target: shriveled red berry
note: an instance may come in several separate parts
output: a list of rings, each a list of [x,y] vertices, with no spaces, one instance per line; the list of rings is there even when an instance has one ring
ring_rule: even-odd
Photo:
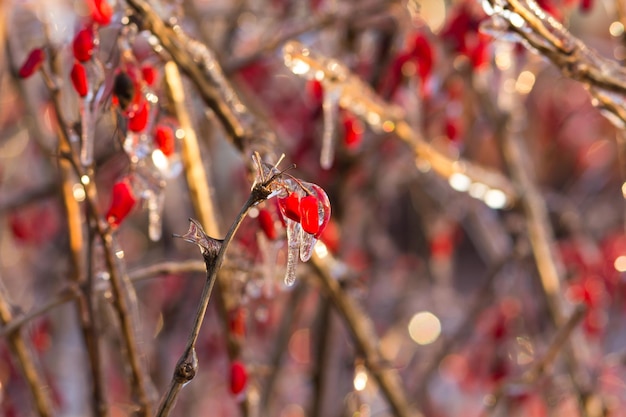
[[[73,52],[74,56],[77,60],[81,62],[85,62],[90,60],[94,52],[95,45],[94,40],[94,35],[91,29],[81,29],[76,35],[73,42]]]
[[[156,129],[154,140],[157,147],[165,156],[169,156],[173,154],[175,150],[175,136],[173,130],[170,126],[162,125],[158,125]]]
[[[88,0],[89,7],[91,12],[91,16],[93,21],[101,25],[106,25],[110,24],[113,14],[113,9],[107,0]]]
[[[281,212],[284,216],[288,218],[297,222],[300,222],[301,215],[300,208],[300,196],[296,195],[298,194],[294,192],[289,194],[286,198],[279,198],[278,201]]]
[[[120,181],[113,186],[112,193],[112,198],[110,207],[106,214],[106,218],[109,223],[114,226],[118,226],[130,212],[136,203],[136,199],[130,185],[127,181]]]
[[[274,222],[274,220],[270,212],[266,209],[259,209],[258,219],[259,223],[261,229],[269,240],[274,240],[277,238],[277,231]]]
[[[74,88],[80,97],[85,97],[88,93],[88,85],[87,74],[86,70],[84,66],[78,62],[75,62],[71,71],[70,77]]]
[[[143,101],[139,106],[139,107],[133,114],[129,116],[128,129],[134,132],[140,132],[144,130],[147,124],[148,116],[149,111],[147,102]]]
[[[247,372],[245,366],[242,362],[238,361],[234,361],[231,365],[230,380],[230,385],[231,393],[235,395],[239,394],[245,389],[247,382]]]
[[[146,65],[141,68],[142,76],[144,80],[148,86],[152,86],[154,83],[157,77],[157,70],[153,67],[150,65]]]
[[[117,74],[114,79],[113,88],[112,92],[114,96],[117,100],[122,110],[126,110],[133,101],[135,97],[135,91],[140,89],[135,88],[135,83],[131,76],[126,72],[122,71]]]
[[[314,235],[318,233],[319,229],[319,224],[318,201],[316,197],[312,195],[308,195],[300,200],[301,224],[304,231],[310,234]]]
[[[41,48],[37,48],[32,50],[23,64],[19,70],[19,76],[22,78],[28,78],[37,71],[38,71],[43,64],[46,56],[44,50]]]

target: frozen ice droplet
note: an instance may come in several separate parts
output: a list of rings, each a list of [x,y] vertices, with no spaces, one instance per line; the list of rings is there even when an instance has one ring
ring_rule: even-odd
[[[301,230],[300,224],[290,219],[287,219],[287,230],[288,252],[286,270],[284,281],[286,286],[291,286],[295,283],[296,277],[296,268],[297,266],[300,248]]]
[[[323,107],[323,119],[324,126],[323,130],[322,145],[320,159],[320,164],[323,169],[329,169],[332,165],[334,158],[334,145],[336,134],[336,130],[339,112],[339,100],[341,96],[342,89],[338,86],[331,85],[330,87],[325,90],[322,107]]]

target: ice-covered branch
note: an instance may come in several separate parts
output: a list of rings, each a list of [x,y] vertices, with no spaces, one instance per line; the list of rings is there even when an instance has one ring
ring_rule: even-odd
[[[622,121],[617,126],[623,125],[626,121],[623,109],[626,90],[626,70],[618,63],[602,56],[573,35],[560,23],[546,12],[533,0],[485,0],[482,7],[492,19],[483,23],[482,29],[497,36],[503,34],[514,34],[530,49],[548,58],[565,76],[581,82],[590,90],[593,97],[601,96],[603,100],[593,100],[594,105],[599,105],[613,115],[610,119],[615,122],[615,118]]]
[[[20,331],[20,327],[16,329],[8,334],[7,338],[10,348],[16,359],[16,361],[20,367],[33,396],[35,406],[38,414],[42,417],[53,416],[52,402],[49,393],[46,389],[45,379],[35,363],[29,348]],[[4,325],[11,323],[13,319],[12,307],[9,303],[7,295],[3,287],[0,287],[0,322]]]
[[[205,45],[187,35],[180,26],[169,26],[145,0],[128,0],[128,4],[134,9],[143,24],[155,37],[158,42],[153,46],[165,49],[183,72],[192,80],[199,94],[215,114],[228,134],[239,149],[247,155],[251,155],[255,151],[262,155],[263,159],[276,160],[276,135],[263,124],[259,118],[255,117],[241,101],[230,83],[225,76],[214,52]]]
[[[298,42],[290,41],[283,50],[285,64],[295,74],[321,82],[325,90],[325,97],[329,96],[336,103],[324,103],[325,122],[325,135],[322,153],[322,165],[330,163],[329,158],[324,156],[329,150],[331,133],[326,127],[335,122],[328,119],[333,106],[348,110],[367,123],[374,132],[393,132],[410,146],[416,156],[416,163],[425,162],[437,173],[447,179],[452,187],[460,191],[467,191],[480,185],[483,192],[474,194],[494,208],[502,208],[508,206],[517,199],[514,188],[506,177],[497,172],[488,170],[463,159],[453,159],[438,151],[421,136],[406,120],[402,109],[383,100],[362,80],[350,72],[348,68],[337,60],[326,57],[311,50]]]

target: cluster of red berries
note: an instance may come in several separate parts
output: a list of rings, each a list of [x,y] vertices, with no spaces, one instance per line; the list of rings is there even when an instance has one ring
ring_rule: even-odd
[[[277,203],[284,225],[288,221],[292,221],[300,224],[302,231],[314,238],[318,239],[326,228],[330,220],[331,210],[329,199],[323,189],[315,184],[298,182],[296,188],[289,191],[285,191],[285,196],[278,198]],[[264,208],[259,210],[258,218],[259,226],[269,240],[275,240],[278,236],[273,216],[269,210]]]

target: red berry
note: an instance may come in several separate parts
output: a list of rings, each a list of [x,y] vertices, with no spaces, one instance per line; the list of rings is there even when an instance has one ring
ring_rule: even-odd
[[[314,235],[315,238],[319,238],[328,224],[330,220],[331,212],[331,207],[330,202],[326,193],[321,187],[315,184],[309,184],[317,198],[319,204],[321,204],[324,214],[322,221],[319,225],[319,229]]]
[[[300,210],[300,197],[295,192],[291,192],[286,198],[279,198],[278,201],[281,212],[284,216],[288,218],[297,222],[300,222],[301,215]]]
[[[88,0],[90,10],[93,21],[101,25],[108,25],[111,21],[113,14],[113,9],[107,0]]]
[[[22,78],[27,78],[39,70],[42,65],[46,55],[42,48],[36,48],[30,52],[26,60],[19,70],[19,76]]]
[[[129,116],[128,129],[134,132],[140,132],[144,130],[147,124],[148,118],[148,104],[144,100],[139,106],[139,107],[133,114]]]
[[[111,205],[106,215],[106,218],[109,223],[114,226],[118,226],[130,212],[136,203],[136,200],[130,185],[127,181],[119,181],[113,187]]]
[[[315,235],[319,232],[319,224],[318,201],[316,197],[312,195],[308,195],[300,200],[301,222],[302,227],[305,232]]]
[[[314,79],[307,82],[307,85],[306,85],[308,93],[312,100],[317,104],[321,104],[323,97],[323,87],[320,81]]]
[[[175,136],[173,131],[171,127],[163,125],[159,125],[156,129],[154,140],[157,147],[165,156],[169,156],[173,154],[175,150]]]
[[[144,80],[148,86],[152,86],[154,83],[156,79],[157,75],[157,70],[153,67],[149,65],[146,65],[141,68],[142,76]]]
[[[76,91],[80,97],[85,97],[88,92],[88,86],[87,75],[86,70],[84,66],[77,61],[73,66],[70,74],[72,83]]]
[[[324,229],[320,224],[320,231],[318,232],[319,238],[326,246],[331,253],[336,254],[339,252],[340,242],[340,234],[339,229],[336,223],[331,220],[327,223]]]
[[[427,38],[422,34],[416,34],[412,41],[413,42],[411,53],[415,60],[416,60],[419,74],[423,82],[427,80],[432,72],[433,64],[433,50]]]
[[[481,34],[477,44],[474,48],[469,51],[469,56],[471,64],[474,69],[483,69],[487,67],[489,63],[490,59],[490,39],[486,36]]]
[[[364,130],[363,124],[360,121],[360,120],[350,115],[345,115],[343,119],[343,124],[345,133],[344,140],[345,144],[350,150],[359,146],[361,142]]]
[[[89,29],[83,29],[77,33],[74,39],[73,44],[73,52],[76,59],[81,62],[85,62],[90,60],[93,54],[94,50],[94,36],[93,32]]]
[[[274,220],[271,214],[268,210],[264,209],[259,210],[258,218],[259,224],[262,230],[268,239],[273,240],[277,239],[277,232],[275,227]]]
[[[580,10],[582,13],[586,13],[590,12],[590,11],[593,6],[593,0],[582,0],[580,4]]]
[[[447,119],[445,122],[445,133],[449,140],[455,142],[459,137],[459,130],[456,121],[452,119]]]
[[[238,361],[234,361],[231,365],[230,384],[230,388],[232,393],[236,395],[240,393],[245,389],[247,382],[247,372],[244,364]]]
[[[246,332],[246,313],[245,309],[241,307],[237,307],[235,310],[231,311],[229,323],[229,327],[232,334],[239,337],[244,337]]]

